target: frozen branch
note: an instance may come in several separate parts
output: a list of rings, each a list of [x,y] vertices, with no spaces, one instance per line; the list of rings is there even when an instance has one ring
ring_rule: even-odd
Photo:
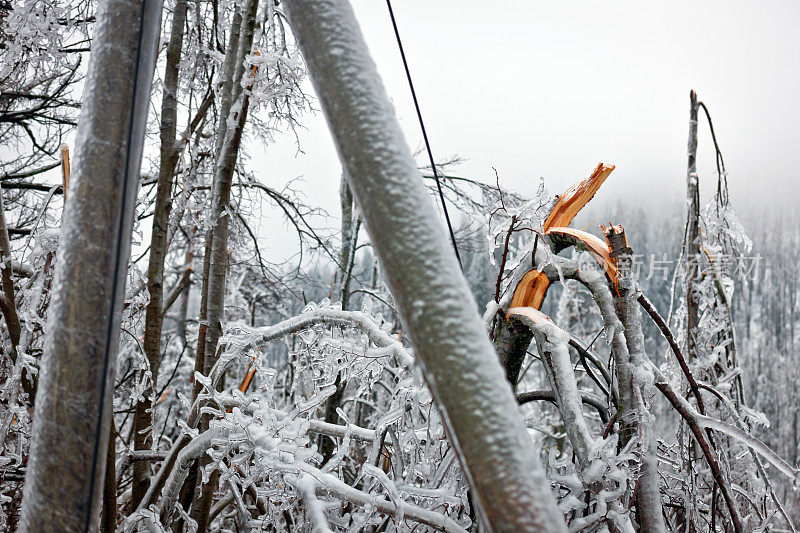
[[[307,464],[301,464],[297,467],[299,472],[309,476],[314,482],[314,488],[316,493],[321,495],[330,494],[359,506],[372,506],[380,512],[398,518],[412,519],[417,522],[428,525],[442,531],[454,533],[465,533],[467,531],[450,518],[444,515],[406,502],[402,500],[396,501],[386,499],[380,495],[366,493],[348,485],[334,476],[323,472]]]
[[[681,368],[697,401],[698,407],[701,413],[705,413],[705,409],[698,385],[676,340],[672,332],[667,324],[647,297],[643,293],[639,293],[638,297],[638,301],[642,307],[648,314],[659,329],[664,337],[667,341]]]
[[[189,472],[189,468],[195,460],[202,456],[213,446],[214,440],[224,438],[227,434],[227,430],[220,428],[211,428],[190,441],[178,454],[176,463],[165,483],[161,498],[156,501],[153,493],[155,485],[151,485],[142,501],[140,508],[149,506],[149,502],[154,502],[156,511],[161,514],[170,513],[177,499],[184,482]]]
[[[303,475],[298,478],[290,477],[286,478],[297,489],[301,496],[306,512],[308,518],[311,523],[311,533],[332,533],[325,515],[325,510],[323,505],[316,496],[317,484],[314,478],[309,475]]]
[[[225,342],[237,344],[242,348],[254,348],[283,337],[309,328],[315,325],[334,325],[346,327],[357,327],[367,334],[371,342],[379,347],[386,348],[401,366],[408,368],[412,366],[414,360],[402,343],[381,329],[371,317],[363,312],[351,311],[345,311],[320,307],[303,313],[274,325],[255,329],[247,336],[226,336]]]
[[[564,427],[582,468],[587,468],[590,460],[589,453],[594,446],[594,439],[591,434],[581,408],[582,400],[570,359],[568,345],[569,335],[554,324],[547,317],[531,308],[512,308],[508,315],[518,319],[531,329],[536,339],[536,343],[545,367],[546,374],[557,400],[558,409],[564,422]]]
[[[669,381],[656,366],[650,363],[650,367],[655,377],[655,385],[663,394],[673,407],[686,422],[689,427],[705,458],[714,479],[720,488],[724,498],[736,532],[742,532],[742,524],[733,497],[729,482],[722,472],[715,454],[711,448],[706,434],[703,432],[699,417],[704,417],[695,410],[683,396],[675,391]]]
[[[172,305],[176,302],[178,298],[188,285],[191,279],[192,269],[188,267],[183,273],[176,284],[165,299],[162,310],[162,318],[168,312]]]
[[[528,391],[517,394],[517,400],[520,405],[534,401],[547,401],[557,405],[557,396],[552,390],[535,390],[533,391]],[[596,409],[603,423],[608,423],[610,419],[608,409],[604,401],[599,397],[593,394],[581,390],[580,394],[582,403]]]
[[[347,435],[351,438],[365,442],[373,442],[375,438],[375,430],[367,429],[351,424],[343,425],[333,424],[313,419],[309,421],[310,424],[309,431],[330,436],[343,438]]]

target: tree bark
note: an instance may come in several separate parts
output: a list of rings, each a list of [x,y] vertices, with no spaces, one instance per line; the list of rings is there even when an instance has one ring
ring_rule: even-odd
[[[22,532],[57,531],[94,531],[98,529],[111,411],[107,405],[111,398],[126,273],[130,252],[131,234],[152,78],[157,54],[162,6],[161,0],[108,0],[99,6],[76,143],[70,200],[65,207],[46,341],[41,363],[40,392],[34,417],[30,459],[24,492],[21,523]]]
[[[349,289],[351,278],[351,253],[354,257],[357,238],[355,231],[353,217],[353,197],[348,184],[346,176],[343,174],[341,179],[340,190],[341,226],[341,241],[342,241],[340,253],[340,280],[342,309],[347,311],[349,300]]]
[[[0,186],[0,266],[0,279],[2,283],[2,292],[0,296],[0,310],[6,323],[12,347],[10,356],[13,363],[17,363],[18,350],[27,351],[26,342],[21,346],[22,329],[16,305],[16,299],[12,271],[11,245],[5,217],[5,210],[2,195],[2,186]],[[25,372],[20,378],[20,385],[27,395],[32,405],[35,399],[36,385],[35,380]]]
[[[12,275],[12,268],[11,247],[8,230],[5,218],[5,210],[2,197],[2,188],[0,185],[0,266],[0,275],[2,279],[2,297],[4,300],[2,307],[2,311],[8,330],[13,349],[15,350],[19,344],[21,332],[21,327],[15,303],[15,293]]]
[[[249,106],[249,95],[243,91],[241,82],[245,75],[245,55],[251,54],[258,8],[258,0],[249,0],[241,5],[239,34],[231,39],[231,43],[236,42],[237,46],[234,62],[231,67],[226,58],[225,72],[232,72],[232,78],[224,80],[223,103],[230,102],[228,114],[220,114],[220,122],[227,125],[220,129],[221,143],[218,148],[212,197],[212,206],[210,216],[210,229],[207,235],[206,260],[207,270],[204,274],[204,295],[206,299],[203,357],[203,373],[207,375],[216,362],[217,345],[222,332],[227,268],[230,195],[233,177]],[[208,525],[208,518],[214,491],[218,482],[218,473],[214,472],[193,503],[191,517],[198,522],[198,532],[205,531]],[[233,130],[229,130],[227,124],[229,120],[233,125]],[[207,421],[200,426],[205,429]]]
[[[242,32],[239,40],[232,86],[232,103],[229,116],[221,116],[221,121],[226,122],[230,119],[234,126],[233,131],[225,130],[225,134],[215,166],[215,176],[212,200],[211,219],[211,242],[209,262],[209,276],[207,292],[207,324],[205,344],[204,371],[208,372],[216,361],[216,347],[222,332],[221,325],[224,309],[225,284],[227,268],[230,195],[233,176],[249,105],[249,96],[242,93],[241,81],[245,73],[245,56],[251,52],[258,4],[258,0],[249,0],[242,8]]]
[[[690,361],[697,357],[696,331],[699,321],[699,299],[694,290],[694,279],[699,268],[700,252],[699,216],[700,211],[699,202],[699,182],[697,173],[696,160],[698,141],[698,105],[696,93],[692,90],[690,94],[690,111],[688,148],[687,183],[687,217],[684,253],[687,267],[686,276],[687,334],[687,354]]]
[[[117,506],[116,457],[116,432],[112,423],[109,434],[106,458],[106,465],[105,480],[103,490],[103,506],[101,518],[101,533],[115,533],[117,514]],[[114,402],[110,402],[112,407]]]
[[[186,334],[186,321],[188,310],[189,299],[192,283],[191,278],[181,292],[178,300],[177,311],[175,315],[175,327],[177,334],[182,346],[185,347],[187,343]],[[196,228],[193,228],[188,238],[185,253],[184,265],[186,269],[192,268],[194,257],[194,253],[193,244],[196,233]]]
[[[306,61],[361,213],[406,327],[417,350],[417,356],[457,451],[475,498],[494,531],[563,531],[567,530],[504,374],[499,364],[457,260],[397,122],[349,3],[343,0],[294,0],[286,3],[296,36]]]
[[[341,230],[341,244],[338,275],[342,310],[347,310],[349,301],[349,289],[351,278],[351,256],[354,257],[357,238],[356,229],[353,222],[353,196],[348,185],[346,175],[342,173],[340,188]],[[339,417],[337,410],[342,402],[346,384],[342,379],[342,374],[338,373],[335,380],[336,391],[326,400],[325,414],[324,421],[333,424],[338,423]],[[319,435],[319,449],[322,456],[321,465],[325,465],[333,456],[336,450],[335,441],[323,435]]]
[[[660,479],[657,468],[656,445],[656,438],[651,425],[645,421],[649,414],[645,407],[643,397],[646,392],[645,384],[641,382],[641,376],[649,371],[649,360],[646,354],[636,284],[629,262],[632,252],[621,226],[612,226],[605,232],[610,252],[619,272],[618,289],[619,300],[618,315],[624,329],[630,372],[624,379],[630,379],[630,397],[623,400],[624,410],[622,420],[632,431],[636,432],[641,440],[641,464],[636,493],[636,509],[640,530],[657,533],[666,531],[660,492]]]
[[[174,174],[179,155],[176,145],[177,119],[177,97],[181,52],[187,13],[187,0],[178,0],[173,11],[170,38],[167,49],[161,112],[160,141],[160,164],[152,228],[147,278],[147,286],[150,298],[146,309],[143,348],[148,361],[152,378],[150,387],[145,391],[143,400],[137,403],[135,413],[134,450],[146,450],[151,448],[153,443],[152,430],[153,423],[152,396],[156,387],[161,355],[161,337],[163,322],[164,267],[167,250],[168,224],[170,219]],[[132,505],[137,506],[149,486],[150,461],[136,461],[133,466]]]
[[[528,348],[530,346],[533,336],[529,328],[522,324],[517,320],[502,320],[497,327],[494,340],[494,344],[500,363],[505,370],[507,379],[514,390],[516,390],[517,383]]]

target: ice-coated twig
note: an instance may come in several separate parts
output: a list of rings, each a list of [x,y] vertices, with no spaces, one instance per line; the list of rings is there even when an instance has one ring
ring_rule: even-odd
[[[793,467],[759,439],[750,435],[736,427],[711,417],[699,413],[679,394],[673,392],[682,408],[702,427],[723,433],[745,444],[773,465],[779,471],[792,481],[796,482],[800,476],[800,469]],[[653,369],[657,379],[656,384],[672,391],[672,386],[664,375],[651,363]]]
[[[209,512],[209,516],[208,523],[211,524],[218,515],[229,505],[234,502],[234,494],[227,494],[214,504]]]
[[[229,430],[222,428],[211,428],[192,439],[183,446],[177,454],[176,460],[165,482],[161,498],[157,499],[156,491],[158,486],[154,479],[140,505],[140,509],[149,507],[150,504],[155,504],[157,512],[169,512],[177,499],[181,488],[188,474],[189,468],[194,460],[206,453],[212,446],[215,439],[223,438]],[[179,447],[174,445],[173,450]]]
[[[381,348],[387,349],[387,355],[392,355],[401,366],[408,368],[413,367],[414,359],[400,341],[381,329],[374,319],[367,314],[359,311],[345,311],[323,307],[317,307],[271,326],[250,329],[248,333],[236,335],[228,334],[222,339],[224,344],[237,345],[240,349],[255,348],[272,341],[317,325],[335,325],[345,327],[356,327],[366,333],[372,343]]]
[[[605,402],[599,397],[591,393],[584,391],[579,391],[582,403],[592,407],[596,409],[603,423],[608,423],[610,419],[608,409]],[[534,390],[532,391],[527,391],[517,394],[517,400],[520,405],[533,401],[537,401],[542,400],[551,402],[557,404],[558,399],[555,393],[550,390]]]
[[[306,463],[296,465],[298,473],[309,475],[315,482],[315,490],[317,494],[325,494],[329,493],[354,504],[361,506],[371,505],[381,512],[394,517],[403,517],[435,528],[442,531],[456,533],[465,533],[467,531],[450,518],[444,515],[406,502],[402,500],[396,501],[387,500],[380,495],[366,493],[350,486],[331,474],[326,474]]]
[[[524,315],[513,315],[529,326],[534,334],[537,346],[545,366],[546,374],[557,400],[557,405],[564,423],[567,434],[582,468],[587,468],[590,459],[589,452],[594,446],[594,438],[591,434],[582,411],[582,399],[570,360],[568,347],[569,335],[550,321],[534,322]]]
[[[698,417],[702,417],[680,393],[676,392],[667,378],[651,361],[649,364],[655,378],[654,383],[672,405],[673,407],[686,422],[705,457],[707,463],[714,479],[719,486],[737,531],[742,531],[741,519],[738,514],[730,486],[719,465],[716,454],[712,450],[706,434],[702,431],[703,427]]]
[[[251,517],[249,511],[245,505],[240,492],[235,482],[232,478],[228,478],[228,484],[235,502],[239,510],[239,512],[243,521],[248,521]]]
[[[698,408],[701,413],[705,413],[705,407],[697,383],[677,342],[668,324],[658,312],[653,304],[643,293],[639,293],[637,299],[640,304],[645,310],[657,326],[668,343],[680,366],[698,403]]]
[[[325,510],[323,505],[317,497],[316,492],[317,488],[317,484],[315,480],[312,476],[306,474],[298,477],[287,476],[287,480],[297,489],[301,496],[311,527],[311,533],[332,533],[325,515]]]
[[[753,448],[749,447],[749,451],[755,462],[761,476],[770,493],[771,498],[782,516],[793,533],[797,533],[793,522],[786,512],[782,504],[776,494],[772,482],[765,469],[761,458]],[[747,428],[744,422],[729,397],[719,392],[712,386],[702,382],[698,382],[699,387],[710,392],[724,404],[740,429],[746,432]]]
[[[322,421],[313,419],[309,421],[310,424],[309,431],[330,436],[344,438],[347,434],[351,438],[365,442],[373,442],[375,438],[375,430],[368,429],[351,424],[342,425],[329,423]]]

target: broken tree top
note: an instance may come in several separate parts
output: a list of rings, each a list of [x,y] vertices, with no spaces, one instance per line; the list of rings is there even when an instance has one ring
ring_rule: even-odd
[[[584,206],[591,200],[616,166],[599,163],[588,178],[575,185],[561,195],[543,223],[543,235],[562,243],[564,247],[576,245],[587,250],[603,268],[610,282],[615,283],[618,276],[616,262],[610,248],[610,244],[588,232],[568,227]],[[524,275],[515,289],[508,314],[530,314],[522,311],[518,308],[531,308],[538,311],[542,305],[550,284],[549,276],[534,267]],[[611,226],[620,230],[622,226]]]

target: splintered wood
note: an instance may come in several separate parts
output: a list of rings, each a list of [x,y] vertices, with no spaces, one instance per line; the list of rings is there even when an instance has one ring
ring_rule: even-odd
[[[605,165],[601,162],[595,169],[590,177],[571,188],[561,196],[551,211],[544,223],[544,230],[546,231],[553,227],[567,227],[584,206],[591,200],[609,175],[615,169],[615,165]]]
[[[571,228],[557,227],[559,228],[552,228],[545,233],[548,235],[558,236],[567,239],[573,244],[583,247],[594,257],[603,268],[611,281],[616,281],[618,274],[618,270],[607,245],[603,240],[594,235],[584,231]]]
[[[67,144],[63,144],[60,146],[61,158],[62,180],[63,182],[63,195],[65,200],[66,200],[69,181],[70,175],[70,165],[69,148]]]
[[[609,254],[609,248],[600,238],[586,232],[568,227],[580,210],[591,200],[615,167],[600,162],[589,177],[562,194],[548,215],[543,225],[545,235],[564,238],[574,245],[580,245],[590,252],[604,268],[611,281],[616,282],[617,270]],[[526,273],[516,287],[510,308],[530,308],[540,310],[550,284],[548,276],[542,272],[533,269]]]
[[[540,309],[550,283],[548,276],[534,269],[525,274],[515,290],[512,300],[511,307],[526,307]]]

